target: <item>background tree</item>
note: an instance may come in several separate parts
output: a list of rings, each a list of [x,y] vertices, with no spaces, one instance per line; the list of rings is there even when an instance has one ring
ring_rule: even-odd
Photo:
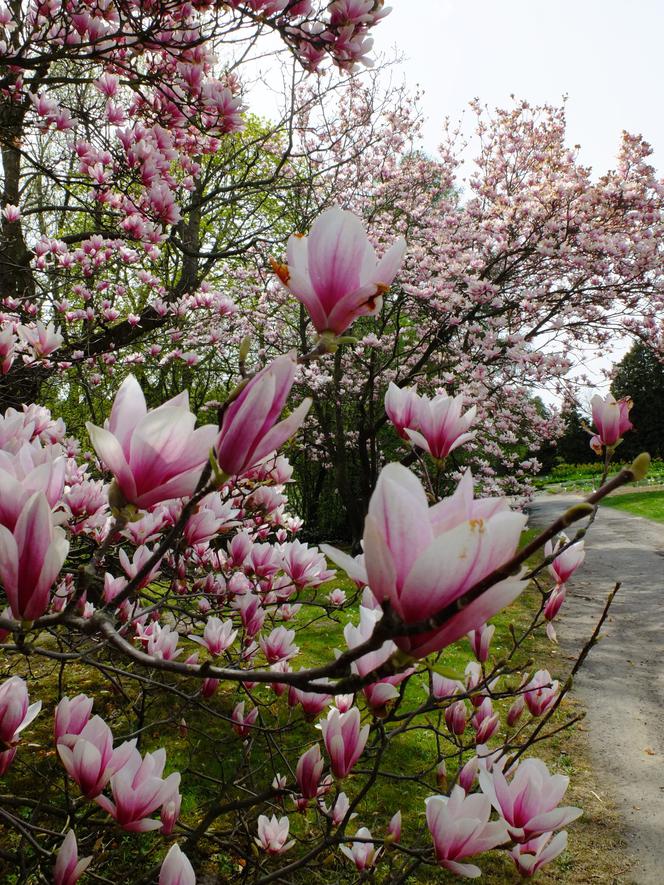
[[[636,342],[631,349],[616,366],[611,387],[612,391],[617,398],[629,396],[633,399],[633,407],[630,413],[630,418],[635,428],[625,438],[618,451],[618,456],[627,460],[637,451],[648,451],[652,457],[664,458],[664,368],[659,354],[642,342]]]

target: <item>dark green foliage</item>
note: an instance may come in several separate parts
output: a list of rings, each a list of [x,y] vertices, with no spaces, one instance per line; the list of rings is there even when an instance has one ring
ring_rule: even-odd
[[[654,458],[664,457],[664,366],[654,351],[638,341],[618,365],[612,386],[612,391],[616,397],[631,396],[634,403],[630,416],[634,429],[624,436],[624,441],[620,448],[620,458],[631,459],[645,450]]]
[[[575,404],[568,404],[563,408],[562,417],[565,423],[565,432],[559,440],[557,448],[559,458],[570,464],[579,464],[589,462],[592,457],[592,452],[589,446],[590,435],[584,426],[584,420]]]

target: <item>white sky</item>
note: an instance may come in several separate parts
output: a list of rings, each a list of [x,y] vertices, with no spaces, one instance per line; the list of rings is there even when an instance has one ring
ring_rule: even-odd
[[[661,169],[664,159],[664,0],[493,0],[386,0],[393,12],[373,31],[378,52],[397,46],[404,56],[403,71],[408,83],[419,83],[425,90],[422,106],[426,116],[425,145],[434,152],[445,115],[458,119],[474,96],[490,106],[508,106],[510,94],[533,102],[559,104],[564,93],[568,95],[567,114],[570,144],[581,144],[581,159],[600,174],[613,164],[622,129],[643,134],[655,149],[654,164]]]

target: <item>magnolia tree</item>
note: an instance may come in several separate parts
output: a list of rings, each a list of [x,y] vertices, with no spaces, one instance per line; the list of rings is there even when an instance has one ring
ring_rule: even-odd
[[[250,125],[244,139],[238,136],[244,125],[243,75],[256,76],[255,58],[279,52],[292,60],[288,74],[294,90],[309,71],[322,71],[328,61],[347,72],[367,61],[372,42],[370,30],[386,13],[380,0],[336,0],[330,3],[253,0],[249,2],[54,2],[13,2],[0,4],[0,104],[2,167],[0,250],[0,365],[8,383],[2,387],[3,408],[33,399],[45,379],[56,369],[93,387],[100,367],[112,366],[125,348],[184,313],[203,312],[208,319],[226,315],[234,309],[225,293],[204,284],[211,262],[243,253],[251,244],[270,236],[271,218],[265,214],[270,190],[280,186],[293,146],[294,118],[321,90],[310,89],[300,104],[291,93],[283,118],[262,129]],[[189,363],[186,345],[173,358]],[[170,350],[178,350],[177,334]]]
[[[523,547],[519,542],[527,519],[501,498],[475,498],[470,471],[446,498],[402,464],[388,464],[380,474],[364,524],[363,555],[355,558],[333,547],[311,548],[297,540],[298,520],[287,515],[285,489],[292,472],[280,449],[305,421],[308,399],[281,418],[298,372],[345,343],[356,319],[377,311],[404,258],[405,243],[397,239],[379,260],[356,217],[333,209],[318,219],[309,237],[292,240],[281,276],[302,304],[319,335],[312,350],[285,354],[252,372],[241,353],[239,378],[214,423],[197,427],[185,391],[150,411],[138,381],[129,374],[117,392],[107,422],[87,427],[98,461],[82,461],[63,424],[37,405],[7,410],[0,424],[0,579],[7,604],[0,620],[7,674],[0,688],[0,769],[8,789],[0,812],[7,831],[2,857],[23,879],[42,876],[64,884],[111,869],[126,882],[195,883],[197,874],[241,875],[255,882],[309,879],[323,862],[337,881],[357,881],[373,874],[385,881],[404,882],[421,867],[439,867],[466,878],[481,874],[472,858],[494,848],[507,849],[521,875],[530,876],[565,850],[568,825],[582,810],[561,804],[569,781],[526,751],[560,725],[548,725],[568,689],[543,669],[524,671],[521,650],[528,633],[553,621],[564,601],[567,582],[584,559],[582,534],[570,540],[561,531],[593,513],[602,497],[645,472],[647,455],[609,480],[610,456],[629,427],[626,402],[594,400],[595,439],[606,458],[606,478],[599,490]],[[434,466],[480,430],[456,400],[391,389],[387,408],[396,430],[424,450]],[[487,621],[518,597],[532,579],[538,598],[525,633],[501,637],[501,657],[491,653],[496,628]],[[385,792],[393,783],[409,785],[426,816],[426,837],[394,793]],[[467,637],[473,655],[464,672],[446,673],[444,650]],[[334,575],[324,555],[345,572],[355,589],[320,590]],[[544,544],[545,559],[528,573],[523,564]],[[600,631],[608,606],[574,667],[575,673]],[[336,655],[329,648],[332,635],[340,640]]]

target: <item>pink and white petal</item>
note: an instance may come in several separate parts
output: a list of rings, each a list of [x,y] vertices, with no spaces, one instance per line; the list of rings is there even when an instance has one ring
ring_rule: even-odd
[[[308,270],[313,289],[315,290],[325,311],[329,314],[333,305],[348,292],[357,289],[360,284],[360,276],[367,246],[367,237],[361,220],[351,213],[334,206],[321,214],[313,224],[307,239],[308,255]]]
[[[135,377],[130,374],[125,378],[116,395],[112,408],[107,428],[112,435],[116,437],[126,457],[129,457],[129,445],[133,431],[136,426],[147,413],[147,405],[140,385]]]
[[[420,449],[422,449],[426,452],[431,452],[429,444],[419,431],[420,430],[414,430],[410,427],[406,427],[405,430],[411,442]]]
[[[122,826],[127,832],[137,832],[141,833],[146,832],[153,831],[162,827],[162,821],[149,818],[146,818],[138,821],[133,821]]]
[[[392,245],[379,261],[374,272],[372,281],[378,284],[389,286],[402,266],[407,246],[405,239],[400,236]]]
[[[527,588],[527,583],[519,578],[510,578],[497,584],[492,587],[450,619],[440,630],[436,631],[435,636],[425,645],[418,647],[418,654],[423,656],[437,650],[447,647],[470,631],[476,629],[489,619],[512,603]]]
[[[472,864],[464,864],[450,860],[440,861],[441,865],[456,875],[467,878],[477,878],[481,876],[482,872],[480,868]]]
[[[0,578],[14,618],[19,618],[18,584],[19,552],[14,536],[4,525],[0,525]]]
[[[319,545],[322,552],[338,566],[345,571],[349,578],[359,583],[368,584],[368,579],[363,560],[359,560],[332,546],[325,544]]]
[[[465,522],[444,534],[433,539],[427,548],[421,553],[407,577],[401,592],[401,601],[405,619],[409,622],[421,620],[435,613],[455,600],[461,593],[466,584],[468,572],[472,567],[481,543],[480,531],[470,523]]]
[[[14,733],[14,738],[32,723],[41,710],[42,705],[42,701],[38,699],[38,701],[30,705],[23,720]]]
[[[197,485],[204,468],[200,465],[174,477],[166,482],[156,486],[137,496],[134,502],[139,509],[147,509],[158,503],[178,498],[190,497]]]
[[[476,430],[471,432],[467,432],[462,434],[449,446],[448,453],[450,453],[453,451],[476,437]]]
[[[423,488],[415,476],[402,465],[389,464],[382,471],[370,503],[369,513],[376,523],[389,549],[396,567],[397,581],[402,585],[421,552],[427,548],[433,537],[428,518],[428,504]]]
[[[304,421],[313,401],[309,398],[305,398],[288,417],[274,426],[259,442],[251,457],[250,467],[260,461],[273,451],[278,450],[297,432]]]
[[[102,794],[100,794],[94,798],[95,803],[99,805],[102,809],[115,819],[117,815],[117,809],[115,805],[109,798]]]
[[[389,601],[396,613],[402,617],[402,609],[396,585],[396,571],[393,558],[375,519],[370,514],[365,518],[364,533],[364,560],[368,581],[374,596],[380,602]]]
[[[86,426],[94,449],[100,460],[115,477],[126,499],[131,502],[136,496],[136,488],[132,472],[126,459],[121,445],[114,435],[106,429],[95,426],[88,422]]]
[[[529,834],[529,838],[535,835],[560,829],[575,820],[583,814],[583,810],[579,808],[569,806],[556,808],[549,812],[536,816],[529,821],[524,826],[525,831]]]

